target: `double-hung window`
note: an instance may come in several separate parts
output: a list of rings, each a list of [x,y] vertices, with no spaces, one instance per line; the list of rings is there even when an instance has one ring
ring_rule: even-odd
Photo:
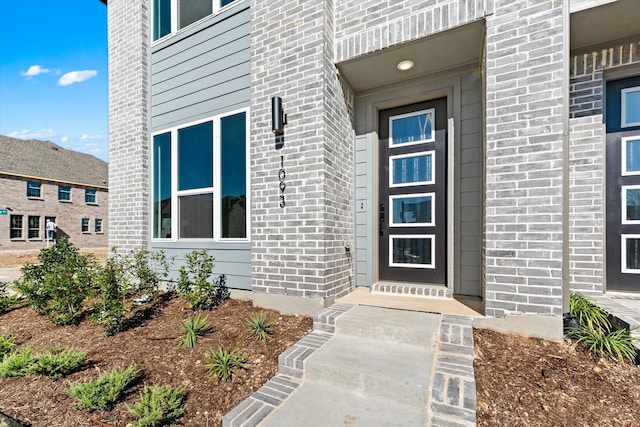
[[[232,3],[237,0],[153,0],[153,39],[154,41],[171,34],[196,22],[210,15],[218,13],[224,7]]]
[[[27,197],[32,198],[41,198],[41,188],[42,184],[41,182],[33,181],[27,181]]]
[[[38,216],[28,216],[28,238],[31,239],[39,239],[40,237],[40,217]]]
[[[71,199],[71,187],[68,185],[59,185],[58,188],[58,200],[61,201],[70,201]]]
[[[181,239],[246,240],[248,235],[247,194],[247,134],[247,110],[241,110],[154,134],[152,139],[153,199],[152,214],[153,218],[152,235],[153,239]]]
[[[82,218],[81,221],[81,232],[84,233],[89,233],[89,218]]]
[[[96,202],[96,190],[94,189],[86,189],[85,192],[85,203],[90,204],[95,204]]]
[[[21,239],[22,237],[23,219],[23,215],[10,215],[10,239]]]

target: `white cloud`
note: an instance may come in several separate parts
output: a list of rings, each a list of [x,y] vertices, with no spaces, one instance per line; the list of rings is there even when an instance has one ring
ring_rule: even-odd
[[[81,71],[73,71],[65,74],[59,79],[57,84],[61,86],[66,86],[71,84],[85,81],[97,75],[99,73],[95,70],[85,70]]]
[[[30,132],[30,131],[26,129],[21,131],[16,131],[12,132],[7,136],[22,139],[36,139],[51,138],[55,136],[56,134],[55,130],[48,128],[50,129],[43,129],[39,131],[34,132]]]
[[[99,140],[103,139],[102,135],[92,135],[84,134],[81,136],[81,140],[86,141],[95,140]]]
[[[60,142],[63,144],[65,144],[69,141],[69,137],[68,136],[64,136],[60,138]]]
[[[35,76],[42,74],[50,73],[51,69],[43,68],[39,65],[33,65],[29,67],[29,69],[25,72],[21,72],[21,75],[25,76],[28,80]]]

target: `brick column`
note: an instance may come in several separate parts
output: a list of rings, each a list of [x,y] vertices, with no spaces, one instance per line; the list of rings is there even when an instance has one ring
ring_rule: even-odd
[[[347,292],[352,285],[353,214],[352,209],[353,179],[353,147],[354,135],[347,105],[333,62],[332,0],[295,0],[284,2],[270,2],[254,0],[251,4],[252,21],[251,122],[252,242],[252,281],[255,303],[288,311],[313,312]],[[271,129],[271,101],[272,96],[281,96],[288,119],[283,148],[277,149]],[[280,193],[279,170],[284,169],[285,192]],[[285,207],[280,207],[280,194],[285,196]],[[307,308],[292,308],[299,303]]]
[[[486,54],[486,137],[485,262],[486,272],[485,293],[486,315],[498,316],[513,312],[560,315],[562,311],[563,199],[563,131],[563,87],[568,84],[564,71],[565,53],[563,19],[567,2],[560,0],[497,0],[492,15],[487,17]]]
[[[141,0],[110,0],[108,6],[109,62],[109,217],[108,225],[109,235],[108,243],[110,248],[116,246],[121,252],[146,246],[148,239],[149,206],[147,90],[148,70],[148,45],[149,35],[147,1]]]

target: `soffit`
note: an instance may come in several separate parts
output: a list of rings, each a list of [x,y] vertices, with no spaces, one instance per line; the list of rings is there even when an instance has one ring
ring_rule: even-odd
[[[478,63],[482,55],[484,39],[484,21],[480,20],[415,41],[384,49],[347,61],[337,64],[340,73],[350,84],[354,90],[358,92],[395,83],[472,63]],[[400,71],[395,67],[401,60],[411,59],[415,65],[410,71]]]
[[[570,18],[570,31],[571,49],[574,50],[615,40],[623,39],[640,34],[640,0],[617,0],[599,6],[588,8],[571,13]]]

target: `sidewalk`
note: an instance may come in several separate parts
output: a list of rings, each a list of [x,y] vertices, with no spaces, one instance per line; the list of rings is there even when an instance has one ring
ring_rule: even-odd
[[[279,357],[279,374],[226,415],[223,421],[225,427],[248,426],[274,427],[281,426],[338,426],[475,426],[475,384],[473,372],[473,346],[472,319],[477,313],[454,300],[372,296],[356,295],[342,299],[314,317],[314,330]]]

